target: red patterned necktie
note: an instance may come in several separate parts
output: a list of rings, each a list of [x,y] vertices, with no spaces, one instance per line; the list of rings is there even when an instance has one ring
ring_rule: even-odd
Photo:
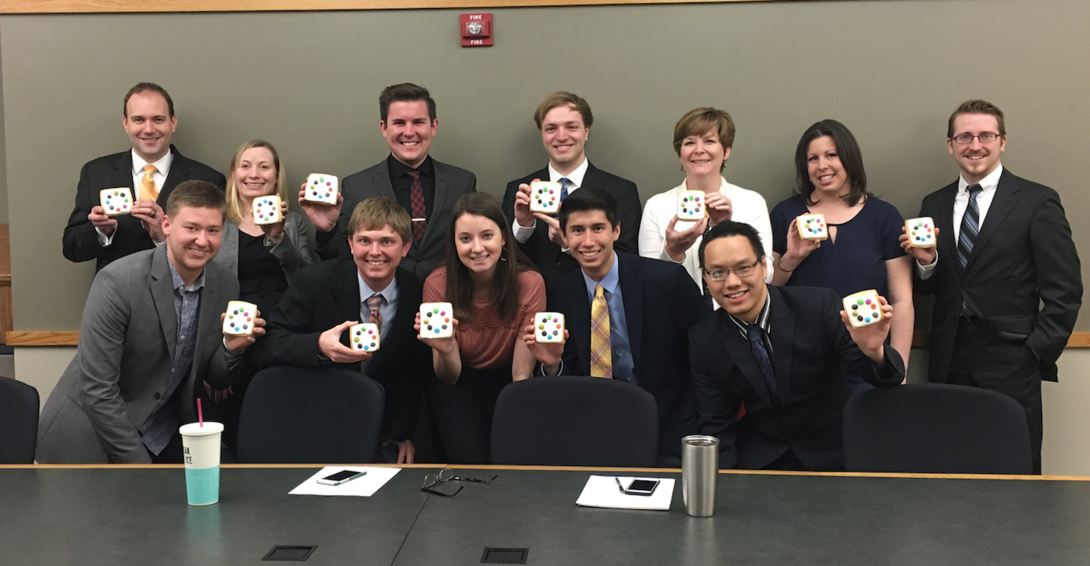
[[[413,237],[415,241],[420,242],[424,235],[427,226],[425,202],[423,192],[423,188],[420,179],[420,171],[412,170],[407,173],[414,179],[410,188],[410,195],[411,215],[413,219],[412,225]]]

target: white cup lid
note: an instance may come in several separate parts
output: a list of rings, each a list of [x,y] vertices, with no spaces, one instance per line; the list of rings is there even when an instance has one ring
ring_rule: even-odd
[[[222,433],[223,429],[224,429],[223,424],[215,422],[205,421],[202,426],[198,423],[192,423],[184,425],[180,427],[180,434],[187,436],[202,436]]]

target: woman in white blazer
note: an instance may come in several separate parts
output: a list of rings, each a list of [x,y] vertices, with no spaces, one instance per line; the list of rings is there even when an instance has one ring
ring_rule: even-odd
[[[639,237],[639,252],[642,256],[681,264],[709,298],[699,264],[698,252],[704,231],[719,222],[730,220],[747,223],[754,227],[760,236],[768,263],[768,278],[773,276],[771,251],[772,235],[767,205],[762,195],[729,183],[721,175],[731,151],[735,133],[735,124],[727,112],[712,108],[696,108],[685,114],[674,127],[674,147],[686,176],[679,186],[654,196],[645,204]],[[703,192],[707,213],[705,219],[696,222],[679,220],[677,213],[679,196],[682,191],[699,191]],[[713,307],[719,308],[715,302],[711,301]]]

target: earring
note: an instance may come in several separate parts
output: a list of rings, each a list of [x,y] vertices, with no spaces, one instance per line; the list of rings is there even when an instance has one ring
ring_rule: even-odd
[[[502,246],[501,248],[500,261],[507,262],[508,258],[506,257],[507,253],[506,246]]]

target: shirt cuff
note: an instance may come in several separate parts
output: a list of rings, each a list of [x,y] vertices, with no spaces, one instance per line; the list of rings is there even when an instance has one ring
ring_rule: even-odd
[[[233,370],[241,360],[245,350],[237,353],[232,353],[228,347],[226,341],[226,336],[223,339],[223,344],[224,348],[226,365],[229,370]]]
[[[536,227],[537,223],[536,218],[533,225],[529,227],[525,227],[520,225],[516,219],[512,224],[513,235],[516,241],[520,243],[526,243],[532,235]]]
[[[100,229],[96,227],[97,238],[99,243],[102,247],[109,247],[112,243],[113,235],[116,234],[116,227],[114,232],[109,235],[104,234]]]
[[[934,261],[929,265],[925,266],[920,264],[918,260],[915,262],[918,276],[922,280],[927,280],[932,276],[937,265],[938,259],[938,253],[936,249],[936,256]]]
[[[545,372],[545,368],[544,364],[539,363],[538,366],[539,370],[538,372],[540,376],[546,377],[550,376]],[[559,362],[558,370],[556,375],[563,375],[564,365],[562,359]]]

